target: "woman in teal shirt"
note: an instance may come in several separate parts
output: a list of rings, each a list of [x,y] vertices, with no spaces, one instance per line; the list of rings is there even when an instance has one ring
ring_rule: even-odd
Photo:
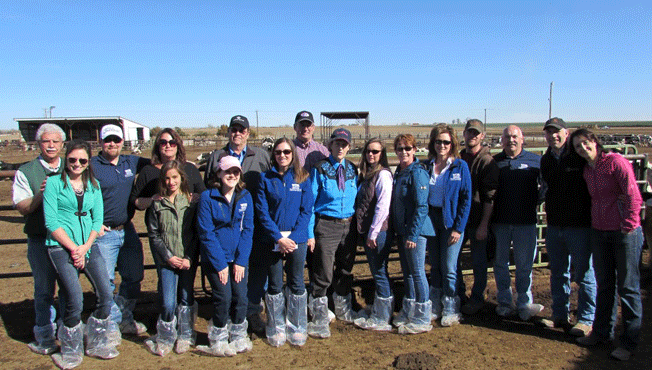
[[[60,176],[49,177],[45,188],[43,204],[44,208],[45,224],[48,231],[46,242],[48,253],[57,273],[60,288],[67,297],[67,303],[62,317],[63,325],[59,327],[58,335],[61,345],[61,352],[52,356],[55,364],[61,368],[73,368],[81,364],[83,356],[83,325],[81,325],[81,314],[83,307],[83,293],[79,280],[79,271],[84,272],[95,289],[97,300],[97,308],[87,321],[87,355],[107,359],[116,357],[118,353],[115,347],[121,338],[116,326],[111,323],[109,318],[112,296],[104,261],[94,242],[99,234],[103,221],[103,202],[100,188],[93,176],[89,161],[91,153],[89,144],[81,140],[75,140],[68,143],[65,156],[65,169]]]

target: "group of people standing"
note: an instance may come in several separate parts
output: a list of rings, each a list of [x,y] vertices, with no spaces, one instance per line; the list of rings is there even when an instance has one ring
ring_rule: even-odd
[[[148,329],[132,317],[143,276],[143,249],[131,220],[136,209],[144,210],[150,245],[158,274],[159,314],[155,334],[144,342],[154,354],[183,353],[195,345],[197,306],[192,294],[198,263],[211,286],[213,311],[208,327],[209,344],[196,349],[217,356],[230,356],[253,349],[247,331],[264,332],[270,346],[304,345],[309,337],[329,338],[329,325],[335,318],[364,329],[414,334],[431,331],[433,319],[445,327],[460,323],[463,314],[474,315],[485,307],[489,239],[495,239],[494,273],[498,292],[496,314],[530,320],[544,309],[531,298],[531,278],[537,240],[537,206],[545,199],[547,220],[546,246],[551,266],[552,318],[536,318],[542,325],[564,328],[585,346],[613,340],[618,292],[625,329],[612,356],[626,361],[638,344],[642,313],[638,266],[643,242],[639,214],[642,202],[631,165],[619,154],[607,153],[593,133],[581,128],[570,135],[564,121],[554,117],[543,126],[549,149],[542,157],[523,149],[523,133],[518,126],[507,126],[502,135],[503,151],[493,156],[484,142],[484,125],[477,119],[466,122],[463,149],[452,125],[440,124],[431,129],[427,160],[418,160],[416,139],[410,134],[399,134],[392,143],[399,164],[391,171],[384,141],[375,138],[366,142],[358,165],[346,158],[352,143],[351,133],[342,127],[335,130],[325,146],[313,140],[315,126],[312,114],[304,110],[295,117],[296,139],[280,138],[274,144],[270,153],[247,144],[250,124],[245,116],[235,116],[230,120],[227,146],[211,153],[204,176],[186,158],[183,141],[175,130],[167,128],[157,134],[150,159],[120,154],[124,137],[120,126],[105,125],[100,132],[102,151],[94,158],[86,141],[68,141],[63,161],[59,156],[66,134],[55,124],[42,124],[36,135],[42,154],[16,171],[13,203],[26,218],[25,231],[28,236],[28,257],[34,276],[35,318],[33,352],[53,355],[54,362],[63,369],[78,366],[85,354],[107,359],[117,356],[122,333],[143,334]],[[366,310],[354,311],[351,293],[356,247],[363,244],[375,286],[374,302]],[[391,246],[398,245],[404,290],[400,311],[394,316],[395,299],[387,268]],[[84,326],[81,322],[82,292],[78,277],[81,271],[89,278],[97,296],[97,307]],[[474,280],[469,299],[460,273],[460,250],[469,241]],[[576,324],[569,322],[570,266],[580,287]],[[515,263],[516,298],[514,302],[509,271],[510,249]],[[113,296],[115,269],[122,275],[119,291]],[[55,282],[59,285],[59,322],[54,305]],[[428,255],[431,270],[429,280],[424,266]],[[310,284],[303,283],[306,263]]]

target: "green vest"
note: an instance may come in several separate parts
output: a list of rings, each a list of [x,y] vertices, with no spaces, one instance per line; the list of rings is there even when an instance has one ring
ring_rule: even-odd
[[[40,190],[41,184],[49,172],[42,164],[39,157],[27,163],[26,163],[19,167],[19,171],[23,172],[27,179],[33,194],[36,195]],[[30,237],[38,237],[45,238],[47,235],[47,231],[45,225],[43,210],[43,204],[41,203],[33,212],[25,216],[25,223],[23,231]],[[63,163],[62,161],[56,174],[61,174],[63,167]]]

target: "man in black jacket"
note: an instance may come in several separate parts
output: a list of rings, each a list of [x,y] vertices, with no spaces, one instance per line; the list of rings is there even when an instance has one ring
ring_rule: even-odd
[[[596,282],[591,261],[590,233],[591,219],[591,202],[587,187],[583,177],[583,169],[586,162],[571,149],[567,140],[569,135],[566,123],[562,119],[554,117],[547,121],[544,126],[544,135],[549,147],[541,160],[541,174],[547,185],[545,197],[545,206],[547,219],[546,248],[549,259],[551,272],[550,282],[553,301],[551,319],[543,319],[542,323],[549,327],[561,327],[576,336],[586,336],[590,332],[595,312]],[[577,322],[572,328],[569,320],[570,270],[571,262],[574,268],[574,276],[579,287],[578,298]]]

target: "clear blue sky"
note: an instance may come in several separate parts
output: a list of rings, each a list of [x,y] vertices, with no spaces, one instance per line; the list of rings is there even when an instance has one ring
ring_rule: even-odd
[[[369,111],[372,124],[429,123],[476,117],[483,119],[486,107],[488,122],[544,122],[548,117],[549,85],[554,80],[553,114],[569,121],[652,120],[652,8],[649,1],[291,1],[0,1],[0,130],[18,127],[12,118],[43,117],[43,108],[56,105],[52,116],[122,116],[146,125],[188,127],[226,124],[232,115],[245,114],[254,123],[257,109],[261,126],[292,124],[295,113],[306,108],[316,114],[327,111]]]

